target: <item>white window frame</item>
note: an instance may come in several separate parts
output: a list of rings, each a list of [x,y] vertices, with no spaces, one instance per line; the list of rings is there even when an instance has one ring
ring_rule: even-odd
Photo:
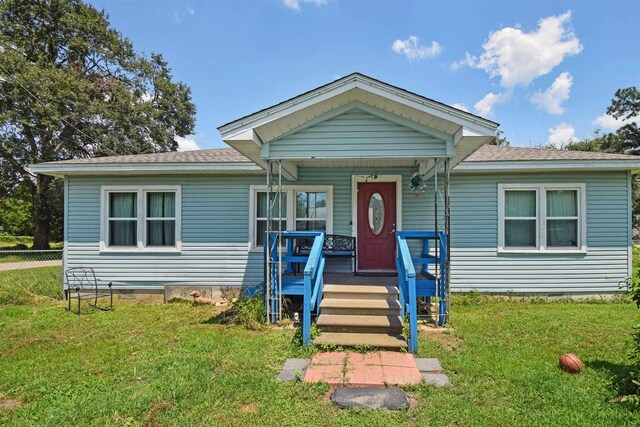
[[[303,192],[323,192],[327,194],[326,233],[333,234],[333,186],[311,185],[282,185],[282,192],[287,194],[286,212],[287,212],[284,230],[292,230],[296,223],[296,211],[295,206],[296,194],[298,191]],[[250,250],[256,252],[263,252],[264,248],[256,246],[256,224],[258,218],[256,214],[257,200],[257,194],[260,192],[266,192],[267,188],[265,185],[250,185],[249,216],[249,236],[248,245]]]
[[[100,240],[100,252],[132,253],[147,252],[179,253],[182,247],[181,236],[181,185],[160,185],[124,186],[101,186],[101,199]],[[137,204],[136,209],[137,214],[136,221],[137,227],[136,232],[137,238],[137,242],[136,246],[127,247],[123,246],[108,246],[109,226],[109,194],[114,192],[137,193],[136,200]],[[147,246],[147,219],[154,219],[175,220],[175,246]],[[175,193],[175,217],[169,218],[154,218],[146,216],[147,200],[146,194],[150,192],[171,192]]]
[[[543,184],[523,184],[498,184],[498,243],[497,252],[502,253],[586,253],[587,249],[586,228],[586,183],[567,183],[557,184],[553,183]],[[505,217],[505,191],[515,191],[536,191],[536,247],[505,247],[505,220],[518,218]],[[546,201],[547,197],[546,192],[554,190],[572,190],[577,191],[577,199],[578,217],[565,217],[561,219],[577,219],[577,231],[578,241],[576,247],[547,247],[547,219],[560,219],[556,217],[547,217]]]

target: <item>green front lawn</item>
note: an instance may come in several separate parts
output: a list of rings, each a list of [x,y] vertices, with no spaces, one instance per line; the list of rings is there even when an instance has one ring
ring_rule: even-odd
[[[19,262],[41,261],[48,260],[62,260],[62,253],[40,252],[35,251],[32,253],[11,253],[5,251],[30,250],[33,245],[33,237],[29,236],[14,236],[0,233],[0,263]],[[50,242],[50,250],[63,250],[63,242]]]
[[[36,303],[0,306],[0,406],[10,398],[20,405],[12,409],[0,409],[0,424],[25,425],[152,425],[155,419],[160,425],[399,425],[639,425],[640,414],[622,405],[608,403],[621,391],[628,368],[626,358],[631,328],[640,312],[630,303],[555,303],[489,302],[453,305],[454,334],[437,333],[421,339],[420,356],[439,357],[455,386],[447,390],[421,386],[409,390],[416,403],[409,411],[395,413],[340,411],[327,400],[327,386],[276,382],[275,377],[286,357],[308,357],[309,353],[293,342],[293,330],[249,331],[241,327],[216,324],[217,308],[181,304],[147,305],[117,302],[115,312],[86,311],[81,317],[64,311],[64,302],[41,300]],[[558,357],[566,351],[580,355],[586,369],[579,375],[564,374],[557,367]]]

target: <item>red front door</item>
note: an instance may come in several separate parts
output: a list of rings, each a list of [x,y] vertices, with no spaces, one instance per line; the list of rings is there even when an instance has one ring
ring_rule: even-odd
[[[371,271],[395,271],[395,253],[396,245],[395,241],[396,219],[396,183],[358,183],[357,207],[358,229],[357,239],[358,251],[358,271],[362,272]]]

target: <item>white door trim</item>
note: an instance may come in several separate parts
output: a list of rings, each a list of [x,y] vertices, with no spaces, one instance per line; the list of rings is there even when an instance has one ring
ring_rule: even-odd
[[[352,210],[352,236],[356,238],[356,246],[358,243],[358,228],[357,187],[358,183],[396,183],[396,231],[402,231],[402,175],[378,175],[374,176],[368,175],[352,175],[352,198],[351,202]],[[357,272],[358,270],[358,260],[356,258],[355,266]]]

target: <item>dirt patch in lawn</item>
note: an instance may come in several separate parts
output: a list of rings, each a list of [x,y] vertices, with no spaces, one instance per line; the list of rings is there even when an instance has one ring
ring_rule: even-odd
[[[22,342],[18,343],[15,345],[3,355],[7,356],[12,355],[22,348],[33,344],[38,343],[43,341],[44,340],[38,338],[36,339],[29,339]]]
[[[459,338],[454,335],[453,330],[446,329],[442,328],[425,327],[421,330],[426,336],[428,341],[437,343],[445,350],[452,352],[457,351],[460,347],[461,342]]]
[[[158,402],[152,406],[150,411],[148,415],[143,424],[143,426],[148,427],[159,427],[160,424],[157,422],[156,418],[159,412],[171,408],[172,404],[169,402]]]
[[[258,411],[258,405],[254,403],[250,403],[252,404],[247,404],[242,406],[239,410],[239,412],[245,414],[250,413],[254,413]]]
[[[8,398],[4,398],[0,400],[0,410],[12,410],[21,406],[21,402],[19,400]]]

